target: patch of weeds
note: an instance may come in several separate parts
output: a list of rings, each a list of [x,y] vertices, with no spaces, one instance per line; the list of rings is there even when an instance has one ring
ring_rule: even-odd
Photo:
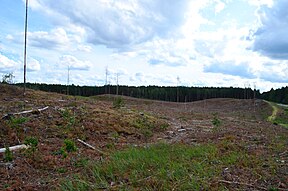
[[[61,147],[59,153],[60,154],[61,154],[63,158],[66,158],[68,155],[64,148],[65,147]]]
[[[4,189],[6,189],[10,187],[10,184],[5,183],[3,186]]]
[[[141,129],[141,133],[144,137],[146,145],[148,143],[148,139],[153,136],[153,131],[152,133],[151,129],[147,128],[143,128]]]
[[[125,106],[125,103],[123,98],[119,96],[117,96],[117,97],[113,102],[113,107],[117,109],[121,109],[120,108]]]
[[[162,130],[166,130],[169,126],[169,124],[167,123],[162,123],[160,126],[161,131]]]
[[[26,137],[24,141],[24,144],[27,145],[28,145],[35,150],[36,150],[38,143],[38,139],[35,137]]]
[[[218,114],[213,114],[213,116],[212,123],[214,127],[219,127],[221,124],[221,122],[217,115]]]
[[[11,162],[13,159],[13,154],[11,150],[10,151],[9,147],[5,147],[4,157],[4,161],[7,162]]]
[[[144,114],[138,117],[134,120],[132,125],[136,128],[138,129],[142,129],[146,128],[151,129],[155,127],[155,124],[154,126],[153,122],[150,121],[148,116]]]
[[[26,150],[27,153],[31,153],[33,156],[34,157],[35,152],[37,149],[38,143],[38,139],[34,137],[26,137],[24,141],[24,144],[30,147]]]
[[[61,116],[65,119],[66,123],[67,123],[65,127],[69,129],[73,127],[74,127],[74,126],[76,122],[76,116],[68,109],[64,109],[66,110],[61,111]]]
[[[153,136],[153,132],[152,130],[156,128],[156,126],[155,122],[146,115],[144,114],[142,114],[139,116],[134,120],[132,125],[136,128],[140,130],[140,132],[143,136],[145,140],[146,144],[147,144],[148,139]],[[165,128],[165,127],[166,126],[162,127]]]
[[[111,135],[115,142],[117,142],[120,136],[118,132],[117,133],[116,131],[111,134]]]
[[[67,152],[66,152],[64,147],[61,147],[60,150],[55,151],[54,150],[53,155],[62,155],[63,158],[66,158],[68,156]]]
[[[56,170],[60,173],[64,173],[67,172],[67,169],[62,167],[60,168],[59,168]]]
[[[65,151],[69,152],[73,152],[77,151],[77,148],[75,144],[72,140],[68,139],[65,139],[64,142],[65,146],[64,147]]]
[[[53,152],[54,155],[62,155],[63,158],[66,158],[68,155],[68,153],[77,151],[77,148],[75,144],[72,140],[68,139],[65,139],[64,142],[64,146],[61,147],[60,150]]]
[[[21,124],[23,124],[29,120],[29,118],[25,117],[12,117],[9,122],[10,126],[13,128],[14,128],[18,129]]]

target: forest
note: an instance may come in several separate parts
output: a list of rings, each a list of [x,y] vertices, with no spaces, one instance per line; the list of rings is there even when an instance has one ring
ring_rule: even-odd
[[[279,103],[288,104],[288,86],[284,87],[283,87],[279,89],[274,90],[273,87],[270,91],[262,93],[261,96],[261,98],[266,100]]]
[[[54,84],[32,83],[26,83],[27,88],[49,92],[53,92],[72,95],[79,96],[92,96],[104,94],[110,94],[128,96],[139,98],[158,100],[176,102],[189,102],[206,99],[215,98],[225,98],[246,99],[261,98],[262,95],[260,94],[259,90],[253,90],[250,88],[219,87],[200,87],[168,86],[128,86],[118,85],[90,86],[66,85]],[[20,83],[15,85],[21,86],[24,85]]]

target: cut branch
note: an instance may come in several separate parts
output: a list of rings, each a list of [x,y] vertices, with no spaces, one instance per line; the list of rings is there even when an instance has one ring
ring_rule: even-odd
[[[9,147],[9,150],[12,151],[23,149],[26,149],[30,147],[24,144],[21,145],[18,145]],[[6,150],[6,148],[0,148],[0,153],[4,153]]]
[[[97,151],[102,154],[106,155],[108,154],[100,150],[85,142],[79,139],[77,139],[79,142],[88,147],[92,149]]]
[[[79,139],[77,139],[79,142],[90,148],[94,150],[96,150],[96,148],[89,144]]]

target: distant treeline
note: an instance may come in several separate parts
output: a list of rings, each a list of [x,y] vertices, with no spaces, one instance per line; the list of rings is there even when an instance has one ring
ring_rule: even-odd
[[[282,89],[275,89],[277,90],[271,89],[270,91],[262,93],[261,98],[269,101],[281,103],[286,104],[288,104],[288,86],[284,87],[280,88]]]
[[[55,92],[65,94],[83,96],[92,96],[104,94],[115,94],[122,95],[129,96],[137,98],[141,98],[159,100],[177,102],[188,102],[206,99],[213,98],[225,98],[248,99],[259,98],[261,97],[259,90],[255,91],[250,88],[236,88],[230,87],[226,88],[222,87],[187,87],[181,86],[177,87],[157,86],[121,86],[112,85],[98,86],[84,86],[68,85],[70,86],[55,84],[49,84],[27,83],[26,86],[28,88],[50,92]],[[21,86],[24,84],[15,84]]]

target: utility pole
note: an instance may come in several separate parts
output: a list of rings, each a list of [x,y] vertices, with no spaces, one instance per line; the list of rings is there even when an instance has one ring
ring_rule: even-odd
[[[108,79],[108,66],[106,66],[105,70],[105,74],[106,80],[105,81],[105,85],[107,85]]]
[[[25,25],[24,40],[24,82],[23,97],[25,97],[26,93],[26,65],[27,59],[26,61],[27,53],[27,36],[28,20],[28,0],[26,0],[26,4],[25,5],[26,9],[25,14]]]
[[[108,81],[108,66],[106,66],[105,71],[105,79],[106,77],[105,82],[105,94],[107,94],[107,87],[108,83],[107,85]]]
[[[177,102],[179,102],[179,90],[178,86],[180,82],[180,79],[178,75],[177,77]]]
[[[69,95],[69,87],[70,73],[70,67],[68,64],[67,77],[67,95]]]
[[[256,82],[254,82],[254,96],[253,97],[255,98],[253,98],[254,112],[256,111]]]
[[[116,90],[116,95],[118,95],[119,87],[118,79],[119,77],[119,73],[117,71],[116,77],[116,81],[117,85]]]

